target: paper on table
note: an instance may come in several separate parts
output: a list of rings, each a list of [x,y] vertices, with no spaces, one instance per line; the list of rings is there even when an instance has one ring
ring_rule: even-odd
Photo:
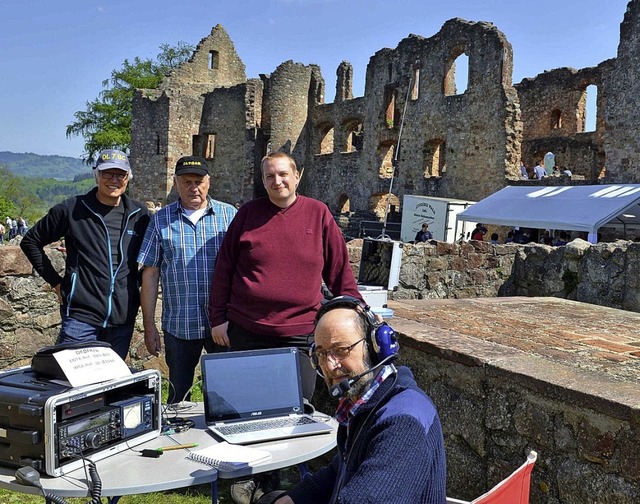
[[[190,451],[186,458],[196,461],[207,464],[215,468],[231,472],[249,466],[253,466],[257,464],[271,459],[271,453],[257,448],[241,445],[236,445],[225,442],[221,442],[198,450]]]
[[[75,350],[69,349],[60,351],[53,354],[54,357],[70,383],[74,387],[82,386],[131,375],[131,371],[123,360],[113,349],[105,347],[89,347]]]

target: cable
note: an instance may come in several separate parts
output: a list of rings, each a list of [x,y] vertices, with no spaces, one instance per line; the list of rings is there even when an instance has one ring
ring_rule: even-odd
[[[37,470],[30,467],[20,467],[15,474],[16,480],[21,484],[29,486],[33,486],[40,489],[47,502],[53,502],[56,504],[70,504],[62,497],[45,491],[40,482],[40,476]],[[91,482],[90,492],[92,499],[86,504],[101,504],[101,496],[102,484],[95,465],[92,461],[88,461],[83,455],[82,460],[88,465],[88,469]]]

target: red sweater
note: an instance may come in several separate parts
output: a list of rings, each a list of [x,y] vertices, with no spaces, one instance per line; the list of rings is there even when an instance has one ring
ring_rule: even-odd
[[[345,240],[326,205],[316,200],[298,195],[293,204],[284,210],[278,207],[267,198],[261,198],[247,202],[239,210],[228,229],[218,254],[210,293],[209,314],[212,326],[217,326],[229,320],[252,332],[285,337],[309,334],[313,331],[315,315],[322,299],[321,286],[323,279],[333,295],[350,295],[362,299],[350,267]]]

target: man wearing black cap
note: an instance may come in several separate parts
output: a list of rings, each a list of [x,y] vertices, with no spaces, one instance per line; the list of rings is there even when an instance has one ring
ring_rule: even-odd
[[[132,174],[127,155],[120,150],[109,149],[100,152],[94,171],[97,187],[85,195],[73,197],[51,208],[47,214],[26,233],[20,245],[23,251],[36,270],[54,289],[60,302],[62,322],[58,343],[98,340],[109,342],[114,350],[124,359],[128,352],[139,304],[138,270],[137,257],[149,219],[148,210],[143,204],[127,197],[124,193]],[[45,246],[64,237],[67,257],[64,278],[59,275],[44,251]]]
[[[180,199],[160,210],[151,218],[138,259],[143,266],[141,298],[146,347],[151,354],[157,355],[162,347],[160,336],[154,318],[158,293],[158,282],[162,281],[162,326],[166,360],[169,370],[170,386],[168,404],[189,399],[195,368],[198,363],[203,347],[208,353],[215,350],[210,333],[211,328],[207,311],[210,287],[216,256],[228,227],[237,211],[232,205],[213,200],[208,195],[210,179],[207,163],[203,158],[192,156],[179,158],[176,165],[174,183]]]

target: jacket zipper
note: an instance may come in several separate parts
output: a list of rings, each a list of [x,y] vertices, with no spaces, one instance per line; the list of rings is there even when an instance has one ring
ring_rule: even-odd
[[[109,231],[101,215],[91,209],[87,203],[83,201],[83,203],[91,213],[92,213],[99,219],[103,226],[107,237],[106,243],[107,245],[107,260],[110,266],[110,279],[109,292],[107,300],[107,313],[102,325],[103,328],[106,328],[112,309],[112,302],[116,275],[123,263],[125,259],[122,248],[122,242],[127,229],[127,227],[131,217],[140,210],[139,208],[126,215],[124,226],[120,236],[119,245],[121,256],[121,260],[114,272],[113,267],[111,264],[111,242],[109,238]]]

